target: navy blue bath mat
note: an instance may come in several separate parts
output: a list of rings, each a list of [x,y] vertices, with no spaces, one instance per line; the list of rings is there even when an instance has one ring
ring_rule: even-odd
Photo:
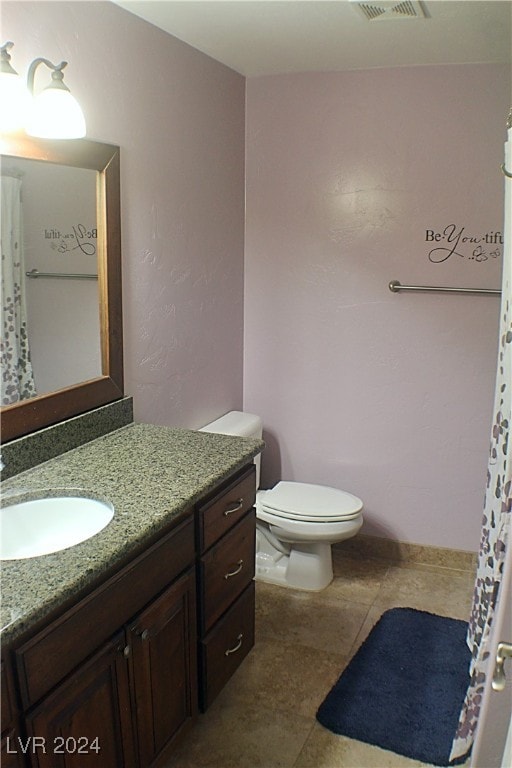
[[[466,643],[467,622],[439,616],[409,608],[395,608],[385,612],[318,709],[317,718],[322,725],[333,732],[433,765],[448,766],[451,748],[469,681],[470,653]],[[467,756],[454,762],[463,763]]]

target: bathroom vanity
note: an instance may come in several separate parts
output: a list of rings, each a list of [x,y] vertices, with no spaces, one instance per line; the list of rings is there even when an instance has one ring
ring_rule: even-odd
[[[21,491],[76,487],[110,499],[116,510],[112,522],[96,536],[70,549],[29,560],[6,561],[2,565],[2,766],[90,766],[105,768],[158,765],[166,759],[179,738],[214,699],[254,644],[254,621],[255,471],[252,459],[263,447],[262,441],[133,423],[16,476],[4,484],[4,497]]]
[[[96,378],[69,382],[64,387],[2,407],[3,463],[3,505],[14,495],[33,498],[71,494],[110,502],[115,516],[99,533],[73,547],[32,559],[2,561],[1,641],[2,645],[2,766],[144,768],[161,764],[200,711],[208,707],[254,643],[255,468],[252,459],[263,449],[263,441],[124,421],[123,374],[120,207],[120,150],[116,146],[85,140],[49,141],[17,136],[4,142],[3,152],[10,164],[19,161],[91,172],[95,183],[90,204],[96,208],[98,297],[100,328],[101,369]]]

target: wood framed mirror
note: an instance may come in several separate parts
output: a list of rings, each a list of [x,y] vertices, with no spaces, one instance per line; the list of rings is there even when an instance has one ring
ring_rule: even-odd
[[[97,374],[54,390],[42,392],[1,407],[1,443],[6,442],[80,414],[123,397],[122,289],[121,274],[120,191],[119,147],[89,140],[43,140],[17,135],[13,137],[1,137],[0,144],[2,168],[26,160],[35,161],[40,169],[42,164],[48,164],[45,168],[80,169],[91,172],[92,205],[95,209],[96,219],[94,228],[97,274],[87,276],[97,280],[97,304],[94,308],[99,339]],[[70,248],[64,239],[68,234],[49,228],[40,237],[56,237],[62,234],[61,251]],[[44,193],[45,199],[53,197],[50,183]],[[84,275],[70,275],[71,279]],[[74,237],[78,233],[73,225]],[[73,329],[70,333],[73,342]]]

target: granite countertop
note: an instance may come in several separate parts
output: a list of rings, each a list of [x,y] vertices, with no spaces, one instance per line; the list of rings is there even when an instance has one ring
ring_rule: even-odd
[[[2,483],[3,504],[7,505],[9,496],[47,489],[77,488],[110,501],[115,508],[114,518],[108,526],[90,539],[69,549],[36,558],[1,562],[2,607],[0,620],[2,644],[10,643],[75,595],[82,595],[101,582],[101,576],[112,571],[117,560],[121,563],[140,550],[144,542],[153,541],[160,530],[182,515],[191,513],[192,505],[225,477],[248,463],[264,446],[260,440],[143,424],[130,424],[20,474]]]

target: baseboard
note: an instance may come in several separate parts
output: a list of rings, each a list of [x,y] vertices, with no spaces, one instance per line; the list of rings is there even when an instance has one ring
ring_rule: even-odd
[[[472,571],[476,568],[477,560],[477,553],[460,550],[415,544],[363,534],[359,534],[352,538],[338,543],[334,545],[336,551],[368,558],[375,559],[383,559],[387,561],[436,566],[460,570]]]

